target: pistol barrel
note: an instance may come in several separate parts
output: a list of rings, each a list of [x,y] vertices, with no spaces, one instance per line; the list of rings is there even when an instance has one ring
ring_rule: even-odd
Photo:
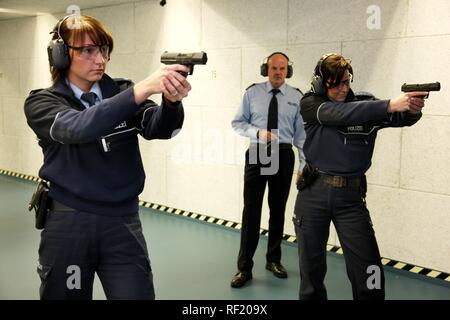
[[[433,91],[440,91],[440,83],[438,82],[434,82],[434,83],[414,84],[408,84],[404,83],[401,88],[402,92],[425,91],[428,91],[426,92]]]
[[[189,53],[172,53],[165,51],[161,56],[161,62],[165,64],[180,64],[187,65],[200,64],[205,65],[207,62],[207,55],[204,51],[199,52]]]

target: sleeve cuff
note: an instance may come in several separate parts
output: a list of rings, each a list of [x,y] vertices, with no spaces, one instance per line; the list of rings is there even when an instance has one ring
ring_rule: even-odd
[[[258,131],[259,133],[259,128],[253,127],[251,127],[248,131],[250,137],[254,138],[258,140],[259,136]]]
[[[163,105],[168,107],[171,108],[177,108],[181,103],[181,101],[172,102],[166,99],[167,98],[163,95],[162,97]]]

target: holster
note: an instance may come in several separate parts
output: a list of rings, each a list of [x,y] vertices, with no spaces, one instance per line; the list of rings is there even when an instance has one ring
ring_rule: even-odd
[[[306,164],[303,169],[301,178],[297,181],[297,189],[300,191],[313,184],[314,180],[315,181],[319,174],[318,169],[313,167],[309,162],[306,162]]]
[[[36,190],[33,194],[28,206],[28,210],[31,211],[34,209],[35,213],[35,227],[39,230],[44,229],[48,211],[49,209],[51,199],[48,195],[49,189],[48,184],[44,181],[40,181],[37,186]]]

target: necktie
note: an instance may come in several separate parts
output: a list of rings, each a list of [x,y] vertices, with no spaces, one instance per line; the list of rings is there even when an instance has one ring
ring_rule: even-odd
[[[271,91],[273,95],[270,102],[268,114],[267,130],[269,131],[273,129],[278,129],[278,104],[276,96],[280,91],[279,89],[272,89]]]
[[[87,92],[89,93],[84,93],[81,95],[81,99],[85,101],[91,106],[95,105],[97,95],[93,92]]]

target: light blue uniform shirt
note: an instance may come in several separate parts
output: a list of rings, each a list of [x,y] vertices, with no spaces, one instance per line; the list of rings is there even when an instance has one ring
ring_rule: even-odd
[[[79,88],[75,85],[66,80],[66,81],[70,86],[76,98],[79,99],[86,108],[89,108],[89,103],[81,99],[81,96],[84,92]],[[90,92],[94,92],[96,95],[96,103],[94,104],[100,103],[102,100],[102,95],[100,87],[98,83],[99,82],[95,82],[92,87],[91,86]]]
[[[251,143],[257,143],[257,133],[259,129],[267,129],[268,113],[269,105],[273,95],[271,91],[273,88],[270,82],[257,83],[251,86],[247,89],[243,97],[242,103],[231,123],[234,130],[240,135],[249,137]],[[300,114],[300,99],[303,97],[300,91],[285,83],[281,87],[277,88],[281,91],[276,95],[278,103],[278,143],[292,143],[297,147],[300,161],[300,169],[303,169],[305,162],[305,157],[303,151],[303,145],[306,138],[306,134],[304,129],[303,120]],[[266,142],[259,141],[261,144]]]

